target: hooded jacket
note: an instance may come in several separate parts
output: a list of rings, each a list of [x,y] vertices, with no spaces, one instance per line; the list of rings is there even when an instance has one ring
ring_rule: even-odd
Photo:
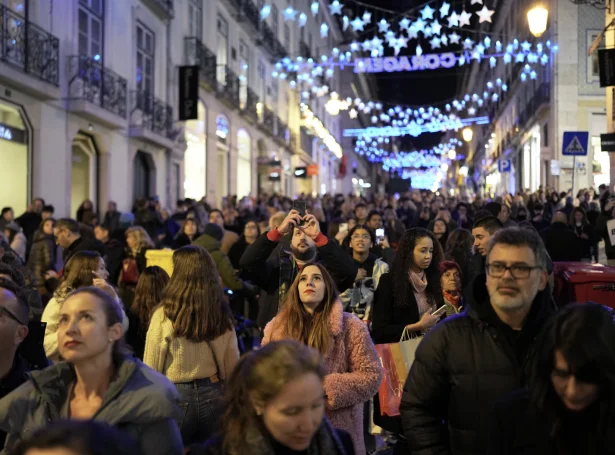
[[[508,393],[525,385],[525,368],[531,355],[535,340],[552,311],[547,291],[540,291],[535,298],[522,331],[517,333],[499,320],[491,305],[485,282],[485,274],[476,277],[470,292],[466,295],[468,312],[445,319],[427,334],[417,349],[415,359],[404,388],[400,409],[404,431],[413,455],[476,455],[485,453],[488,439],[490,413],[496,401]]]
[[[203,234],[193,241],[193,244],[205,248],[211,256],[217,266],[218,272],[222,279],[225,287],[233,291],[241,291],[244,287],[244,283],[237,275],[226,253],[221,250],[221,242],[217,240],[213,237],[207,234]]]
[[[174,385],[163,376],[155,372],[137,360],[126,358],[119,365],[116,374],[103,398],[101,406],[92,419],[115,426],[129,434],[140,441],[143,453],[150,455],[183,455],[183,445],[175,418],[179,415],[178,401],[179,397]],[[53,421],[62,419],[62,410],[69,398],[69,391],[76,378],[72,365],[66,362],[62,362],[31,374],[31,379],[19,387],[0,401],[0,430],[7,432],[7,439],[3,454],[7,453],[19,441],[28,437],[35,431]]]
[[[344,312],[341,302],[337,301],[333,306],[329,320],[329,331],[333,339],[324,358],[327,374],[324,381],[324,388],[327,399],[326,414],[333,426],[350,433],[357,454],[365,454],[363,427],[363,405],[377,393],[383,375],[380,362],[366,325],[354,315]],[[267,325],[262,343],[265,344],[287,338],[285,334],[287,319],[287,312],[282,312]]]

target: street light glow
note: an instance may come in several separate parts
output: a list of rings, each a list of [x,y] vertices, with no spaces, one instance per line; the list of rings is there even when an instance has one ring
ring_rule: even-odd
[[[539,4],[528,11],[527,15],[530,31],[535,37],[539,37],[543,35],[547,28],[548,15],[548,11],[543,5]]]
[[[473,131],[470,127],[463,129],[462,134],[464,141],[469,142],[471,142],[473,138]]]

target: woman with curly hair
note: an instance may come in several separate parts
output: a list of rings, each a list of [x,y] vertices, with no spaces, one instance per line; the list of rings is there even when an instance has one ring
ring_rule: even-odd
[[[134,300],[135,289],[140,275],[145,270],[147,261],[145,255],[147,250],[154,248],[154,244],[146,230],[140,226],[132,226],[125,231],[126,242],[127,246],[122,263],[122,269],[120,273],[119,283],[119,287],[123,302],[130,309]]]

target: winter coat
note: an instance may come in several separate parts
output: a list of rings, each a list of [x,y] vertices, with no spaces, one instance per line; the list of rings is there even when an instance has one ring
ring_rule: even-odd
[[[365,454],[363,427],[363,405],[377,393],[382,377],[382,368],[366,325],[355,316],[344,312],[341,302],[337,301],[333,306],[329,321],[329,329],[333,340],[324,359],[327,374],[324,381],[324,388],[327,399],[326,414],[334,427],[350,432],[357,454]],[[287,338],[285,332],[287,313],[282,312],[266,325],[262,344]]]
[[[29,370],[27,361],[17,354],[14,359],[12,368],[4,377],[0,378],[0,400],[16,389],[28,380],[28,376]],[[5,441],[7,435],[5,431],[0,429],[0,447],[4,447]]]
[[[549,255],[554,262],[580,262],[583,256],[582,247],[580,240],[569,226],[563,223],[553,223],[550,227],[540,232],[540,234],[543,239],[546,248]]]
[[[14,236],[12,241],[10,244],[11,249],[25,262],[26,261],[27,241],[25,234],[22,232],[17,232]]]
[[[204,234],[194,240],[193,244],[200,246],[206,249],[214,261],[225,286],[232,291],[241,291],[244,287],[244,283],[237,275],[228,257],[221,249],[221,242],[209,235]]]
[[[101,406],[92,419],[117,427],[139,440],[144,454],[152,455],[183,455],[183,447],[180,433],[175,419],[179,416],[178,401],[179,397],[175,386],[160,374],[155,372],[136,359],[127,359],[122,361],[103,398]],[[31,374],[31,379],[0,401],[0,429],[8,432],[7,443],[3,454],[12,448],[19,441],[29,437],[32,433],[54,421],[62,419],[63,409],[69,399],[69,391],[76,378],[73,366],[65,361]]]
[[[364,268],[363,265],[371,260],[373,263],[371,270],[366,270],[369,274],[365,279],[355,281],[353,287],[348,289],[340,294],[340,299],[344,307],[344,310],[352,313],[364,321],[371,321],[374,293],[378,286],[381,276],[389,271],[389,266],[385,261],[370,254],[370,257],[362,264],[355,260],[359,268]]]
[[[594,230],[592,226],[588,223],[589,224],[583,224],[580,226],[572,225],[571,227],[573,231],[577,237],[581,249],[582,259],[591,259],[591,248],[594,243]],[[585,239],[580,236],[584,234],[589,238]]]
[[[251,276],[253,283],[261,289],[261,298],[259,312],[257,320],[258,326],[262,328],[277,314],[281,304],[280,290],[288,289],[298,273],[298,268],[291,254],[282,248],[278,249],[278,254],[271,256],[282,239],[277,229],[260,236],[253,244],[248,246],[240,262],[241,267]],[[323,263],[331,275],[339,292],[343,292],[352,286],[357,275],[358,269],[354,261],[339,245],[336,241],[330,240],[321,233],[315,242],[318,252],[315,262]]]
[[[80,237],[73,242],[70,246],[63,250],[63,259],[65,265],[74,254],[81,251],[89,251],[98,252],[101,257],[105,257],[106,253],[106,248],[104,244],[99,241],[95,239],[87,239]]]
[[[36,278],[37,286],[43,287],[45,283],[45,273],[50,270],[54,270],[56,259],[56,250],[53,235],[49,235],[45,234],[40,231],[37,231],[34,236],[33,244],[30,253],[27,264],[30,269]]]
[[[521,333],[516,332],[500,321],[492,308],[486,286],[486,275],[481,275],[475,279],[466,303],[466,312],[446,319],[430,331],[424,338],[417,349],[415,359],[404,387],[400,409],[404,431],[413,455],[449,454],[454,455],[475,455],[484,454],[487,446],[489,417],[495,402],[504,395],[523,386],[525,382],[525,369],[537,336],[554,308],[550,305],[548,292],[538,292]]]
[[[224,235],[222,240],[220,249],[224,254],[228,254],[232,246],[237,242],[239,238],[238,234],[232,231],[228,230],[224,230]]]
[[[470,257],[467,264],[467,270],[466,274],[462,276],[462,288],[464,291],[464,293],[470,288],[472,283],[476,277],[485,273],[485,269],[486,257],[482,256],[479,252],[474,252]]]

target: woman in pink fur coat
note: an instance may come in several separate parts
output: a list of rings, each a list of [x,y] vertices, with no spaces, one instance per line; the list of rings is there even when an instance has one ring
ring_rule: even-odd
[[[382,375],[381,365],[365,324],[355,316],[344,312],[333,280],[325,268],[320,264],[306,265],[289,290],[282,310],[265,328],[263,344],[283,339],[294,339],[318,350],[323,356],[327,372],[324,383],[324,387],[327,399],[327,415],[334,427],[350,432],[357,454],[365,454],[363,427],[363,404],[375,395],[378,390]]]

